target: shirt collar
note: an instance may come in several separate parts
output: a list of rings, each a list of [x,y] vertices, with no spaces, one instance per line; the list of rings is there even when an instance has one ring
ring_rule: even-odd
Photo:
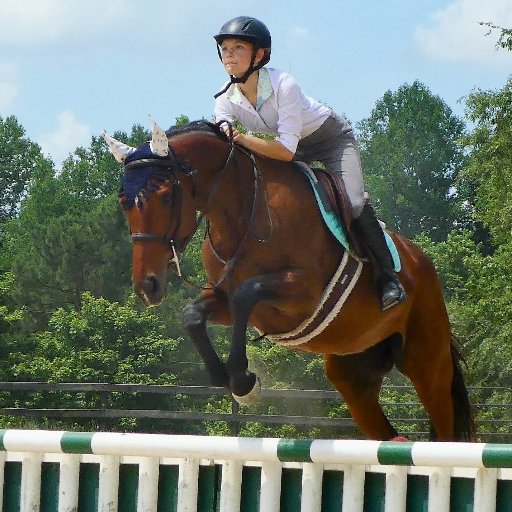
[[[269,98],[273,91],[271,81],[267,69],[263,68],[259,70],[258,89],[258,95],[257,99],[256,108],[258,111],[264,101]]]
[[[227,97],[231,102],[236,104],[241,105],[243,100],[243,95],[240,90],[238,84],[233,84],[229,89],[227,93]]]
[[[259,71],[257,91],[258,95],[256,105],[256,110],[259,110],[264,102],[266,100],[270,97],[273,91],[271,82],[267,68],[261,68]],[[235,84],[228,90],[227,95],[228,99],[233,103],[240,105],[243,101],[244,97],[239,88],[239,84]]]

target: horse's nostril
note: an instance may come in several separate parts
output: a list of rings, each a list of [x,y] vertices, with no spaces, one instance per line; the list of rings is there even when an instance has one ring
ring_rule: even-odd
[[[151,276],[146,279],[144,283],[144,291],[147,295],[151,295],[155,294],[158,289],[158,281],[155,276]]]
[[[134,279],[134,284],[133,286],[136,293],[147,306],[153,306],[159,304],[162,300],[166,287],[166,283],[156,275],[148,275],[144,279],[138,280]]]

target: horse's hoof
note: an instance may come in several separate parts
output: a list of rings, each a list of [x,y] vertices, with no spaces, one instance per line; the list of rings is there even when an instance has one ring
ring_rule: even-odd
[[[389,440],[392,442],[409,442],[409,439],[403,436],[396,436],[392,438]]]
[[[248,406],[252,405],[258,402],[261,398],[261,385],[260,380],[256,376],[254,385],[252,389],[246,394],[241,396],[231,393],[236,402],[241,405]]]

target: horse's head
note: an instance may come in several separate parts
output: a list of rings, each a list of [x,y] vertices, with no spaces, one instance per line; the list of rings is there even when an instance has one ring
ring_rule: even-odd
[[[166,295],[167,283],[167,273],[169,265],[174,265],[179,273],[179,261],[182,252],[196,230],[197,224],[196,211],[191,200],[192,192],[189,178],[193,172],[187,164],[179,160],[170,146],[165,132],[154,123],[152,140],[143,144],[137,148],[129,147],[104,133],[104,137],[117,161],[124,164],[124,172],[120,194],[120,203],[126,214],[133,244],[133,261],[132,280],[135,291],[147,305],[158,305]]]

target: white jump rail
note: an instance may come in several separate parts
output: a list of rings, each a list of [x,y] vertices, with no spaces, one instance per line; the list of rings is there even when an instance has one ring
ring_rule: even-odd
[[[341,476],[340,502],[342,512],[364,512],[365,482],[370,474],[381,474],[385,480],[384,512],[406,512],[409,479],[410,475],[422,475],[428,479],[428,508],[421,508],[430,512],[449,512],[453,478],[469,479],[472,483],[472,512],[501,512],[497,498],[498,482],[503,481],[512,488],[512,445],[475,443],[387,442],[352,440],[292,440],[286,439],[118,433],[93,433],[13,429],[0,431],[0,499],[6,495],[5,467],[11,462],[21,462],[20,512],[38,512],[41,508],[41,472],[45,462],[57,463],[59,468],[58,499],[57,512],[76,512],[78,508],[81,463],[99,464],[97,499],[97,511],[102,512],[118,511],[120,468],[124,463],[138,466],[137,512],[158,512],[159,475],[163,466],[172,464],[178,468],[175,511],[180,512],[198,512],[198,487],[200,467],[217,464],[221,469],[220,498],[216,508],[221,512],[239,512],[242,495],[243,467],[258,467],[260,472],[258,499],[260,512],[279,512],[283,493],[289,492],[282,484],[283,471],[293,468],[301,471],[300,512],[320,512],[333,510],[322,501],[324,471],[337,471]],[[0,504],[0,510],[9,511]]]

